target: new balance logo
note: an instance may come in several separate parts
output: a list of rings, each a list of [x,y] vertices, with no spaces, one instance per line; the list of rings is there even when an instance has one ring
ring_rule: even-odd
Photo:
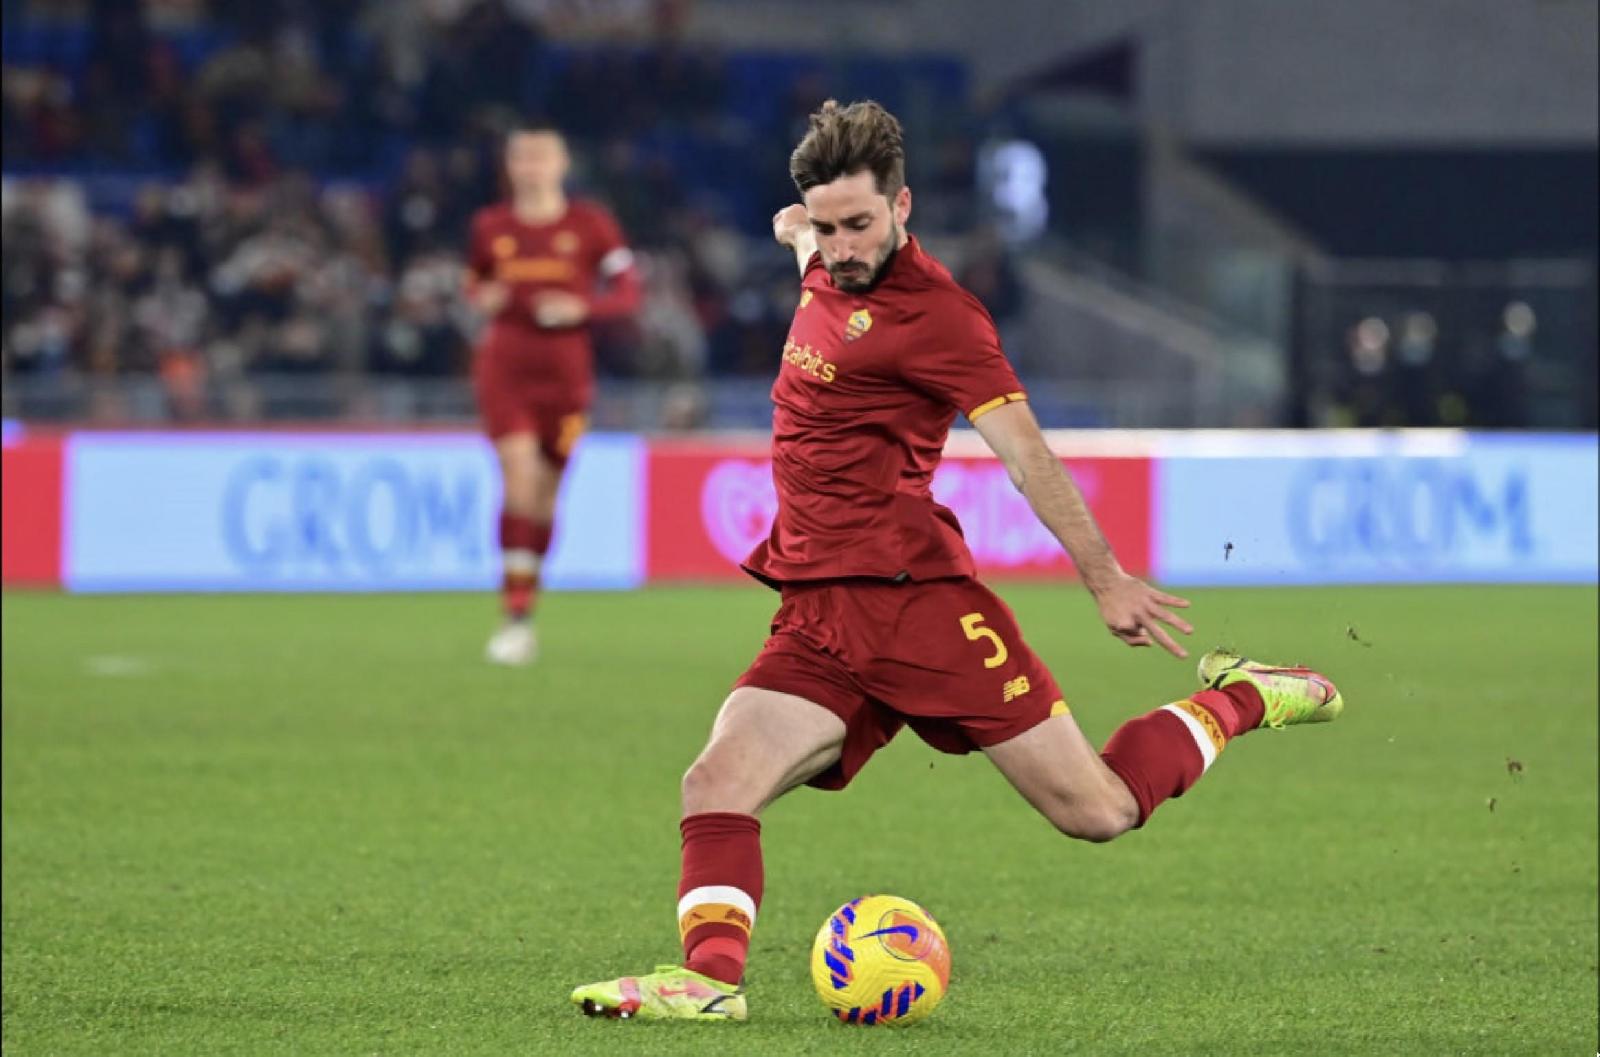
[[[1003,685],[1003,702],[1010,702],[1030,692],[1031,688],[1030,682],[1026,676],[1020,676],[1014,679],[1006,681]]]

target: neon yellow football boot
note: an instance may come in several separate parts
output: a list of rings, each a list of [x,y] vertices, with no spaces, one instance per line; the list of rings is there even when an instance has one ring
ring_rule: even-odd
[[[572,992],[571,1000],[585,1015],[624,1019],[719,1021],[744,1021],[747,1017],[746,997],[739,988],[675,965],[661,965],[652,974],[624,977],[579,987]]]
[[[1202,685],[1207,688],[1220,689],[1239,681],[1249,681],[1260,693],[1266,709],[1261,726],[1281,729],[1288,725],[1333,721],[1343,712],[1344,701],[1336,686],[1323,675],[1305,667],[1276,667],[1251,660],[1231,650],[1217,649],[1206,653],[1199,661],[1198,672]]]

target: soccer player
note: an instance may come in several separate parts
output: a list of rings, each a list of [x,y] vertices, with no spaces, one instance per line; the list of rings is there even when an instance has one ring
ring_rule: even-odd
[[[1123,724],[1098,754],[1079,730],[1051,674],[1026,644],[1007,605],[975,579],[973,562],[952,512],[933,501],[929,488],[953,418],[963,412],[998,456],[1040,520],[1067,549],[1111,633],[1131,646],[1158,645],[1186,657],[1168,629],[1193,630],[1175,611],[1189,603],[1148,586],[1121,569],[1061,461],[1050,452],[984,309],[904,230],[911,208],[899,122],[875,102],[828,103],[815,114],[789,165],[804,203],[776,214],[773,234],[796,251],[803,288],[774,386],[773,473],[780,502],[773,529],[743,566],[782,594],[769,639],[723,704],[705,748],[683,778],[678,916],[684,963],[578,988],[570,997],[588,1015],[734,1021],[747,1016],[741,980],[763,890],[759,813],[800,784],[839,790],[904,725],[944,752],[983,751],[1030,804],[1067,836],[1105,842],[1143,824],[1163,801],[1188,791],[1231,740],[1257,728],[1331,720],[1344,708],[1335,686],[1309,669],[1272,667],[1217,650],[1200,660],[1201,689]]]
[[[474,384],[483,424],[496,449],[504,486],[499,528],[504,623],[486,645],[490,662],[521,666],[536,658],[537,643],[532,623],[542,561],[551,544],[560,480],[575,445],[584,431],[594,388],[590,323],[632,314],[641,297],[632,255],[614,218],[597,203],[568,198],[563,185],[571,163],[562,134],[548,126],[525,126],[508,135],[504,159],[511,200],[478,211],[471,224],[467,296],[489,320],[474,356]]]

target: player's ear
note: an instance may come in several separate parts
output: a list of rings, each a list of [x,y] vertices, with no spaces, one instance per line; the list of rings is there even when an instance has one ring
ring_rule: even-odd
[[[893,217],[898,226],[904,226],[908,220],[911,213],[912,197],[909,187],[902,186],[892,200],[891,204]]]

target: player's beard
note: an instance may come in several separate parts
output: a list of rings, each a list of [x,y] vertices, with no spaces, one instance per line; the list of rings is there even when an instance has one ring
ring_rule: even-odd
[[[896,222],[891,218],[888,236],[875,255],[875,259],[868,264],[860,261],[851,262],[853,267],[846,269],[837,264],[829,264],[828,270],[836,286],[845,292],[860,293],[869,290],[880,280],[883,271],[898,247],[901,239],[901,232]]]

